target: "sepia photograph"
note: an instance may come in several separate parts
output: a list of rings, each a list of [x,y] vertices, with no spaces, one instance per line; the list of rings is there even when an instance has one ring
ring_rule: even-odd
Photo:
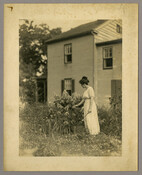
[[[20,126],[19,131],[20,135],[19,152],[20,156],[121,156],[122,134],[122,90],[121,86],[122,82],[122,19],[113,20],[101,19],[95,21],[87,22],[83,20],[78,22],[75,27],[70,24],[70,28],[66,31],[61,22],[56,24],[56,28],[51,28],[49,24],[26,19],[19,20],[19,104],[19,122]]]
[[[137,171],[138,167],[138,4],[112,4],[83,3],[81,4],[62,3],[28,4],[5,4],[4,9],[4,170],[7,171]]]

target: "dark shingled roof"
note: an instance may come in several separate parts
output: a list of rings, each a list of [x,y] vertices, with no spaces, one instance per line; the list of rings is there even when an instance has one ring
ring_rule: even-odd
[[[60,35],[54,38],[47,41],[45,42],[48,44],[58,42],[64,40],[71,39],[69,38],[74,38],[87,35],[91,33],[92,29],[93,30],[108,20],[98,20],[96,21],[95,21],[85,24],[79,26],[71,29],[71,30],[68,31],[63,33]]]

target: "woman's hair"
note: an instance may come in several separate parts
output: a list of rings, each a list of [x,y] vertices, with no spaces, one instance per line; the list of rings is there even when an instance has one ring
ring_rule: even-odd
[[[82,85],[84,84],[88,85],[89,81],[87,77],[85,76],[83,76],[81,80],[78,82]]]

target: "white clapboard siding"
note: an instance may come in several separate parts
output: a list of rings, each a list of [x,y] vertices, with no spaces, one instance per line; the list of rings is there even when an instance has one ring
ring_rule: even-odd
[[[98,34],[96,36],[96,43],[108,41],[114,40],[122,38],[122,33],[118,33],[116,30],[116,26],[119,25],[122,27],[122,20],[112,20],[108,21],[103,25],[96,29],[96,30]]]

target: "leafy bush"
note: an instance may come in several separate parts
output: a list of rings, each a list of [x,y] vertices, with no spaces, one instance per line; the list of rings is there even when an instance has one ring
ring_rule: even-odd
[[[122,136],[122,96],[120,95],[117,96],[115,96],[110,99],[110,108],[108,109],[103,107],[98,109],[99,120],[100,124],[101,131],[108,135],[117,136],[120,140]]]
[[[80,108],[73,109],[72,106],[77,103],[81,101],[81,96],[77,95],[71,95],[73,96],[68,95],[65,91],[61,97],[57,96],[56,95],[53,103],[49,103],[48,106],[44,104],[40,104],[26,105],[25,109],[20,111],[20,118],[24,121],[29,124],[30,128],[30,132],[36,133],[53,134],[51,133],[67,134],[75,132],[75,128],[79,125],[83,125],[83,113],[80,109]]]
[[[55,96],[54,101],[53,103],[49,103],[48,106],[45,104],[35,104],[31,105],[27,104],[24,110],[20,110],[20,118],[27,123],[28,123],[26,130],[30,130],[27,132],[35,133],[33,134],[38,134],[42,133],[48,135],[55,133],[62,134],[66,134],[83,132],[84,128],[85,129],[83,121],[83,112],[80,108],[76,108],[74,109],[71,107],[75,104],[79,103],[82,99],[81,95],[77,95],[73,94],[72,96],[68,95],[68,93],[64,92],[62,96]],[[111,105],[109,109],[105,108],[98,108],[98,112],[99,120],[101,131],[102,132],[108,135],[116,136],[121,139],[122,131],[122,100],[121,96],[117,96],[110,99],[110,103]]]

